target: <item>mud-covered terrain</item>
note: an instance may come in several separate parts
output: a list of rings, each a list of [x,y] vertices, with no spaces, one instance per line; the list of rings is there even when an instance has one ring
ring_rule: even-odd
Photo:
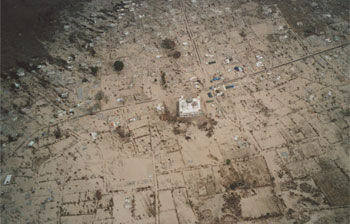
[[[61,30],[60,23],[60,18],[62,11],[70,12],[72,16],[77,12],[83,8],[84,3],[89,2],[88,0],[53,0],[49,1],[43,0],[3,0],[1,3],[1,70],[5,70],[10,67],[15,66],[21,63],[27,62],[34,58],[39,58],[42,60],[48,57],[48,52],[42,42],[43,41],[50,41],[56,32]]]
[[[1,170],[1,223],[20,223],[129,224],[133,223],[178,224],[249,224],[349,223],[350,132],[349,1],[253,0],[161,0],[143,1],[139,0],[43,1],[4,1],[2,3],[0,116]],[[195,97],[200,100],[200,111],[192,117],[180,117],[178,101],[183,95],[188,103]]]

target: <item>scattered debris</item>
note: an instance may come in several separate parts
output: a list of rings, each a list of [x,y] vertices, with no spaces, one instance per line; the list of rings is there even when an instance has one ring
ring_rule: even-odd
[[[7,185],[11,183],[12,175],[7,175],[4,182],[4,185]]]
[[[165,108],[164,108],[163,104],[157,104],[156,108],[158,112],[163,112]]]
[[[25,74],[25,70],[23,68],[19,68],[16,73],[18,75],[16,76],[23,77]]]
[[[16,89],[19,89],[20,88],[20,84],[15,82],[14,85],[15,90]]]
[[[232,83],[231,85],[228,85],[224,87],[227,89],[235,88],[235,87]]]
[[[258,67],[260,67],[264,66],[263,62],[261,61],[263,61],[263,57],[259,55],[256,55],[256,61],[257,59],[256,66]]]
[[[207,62],[208,65],[215,64],[217,62],[215,61],[211,61]]]
[[[120,122],[118,121],[113,121],[109,123],[111,128],[116,128],[120,126]]]
[[[309,97],[309,101],[314,101],[312,100],[316,97],[314,95],[310,95]]]
[[[209,54],[205,54],[206,57],[208,57],[212,58],[216,55]]]
[[[299,21],[298,23],[297,21],[297,26],[303,26],[304,25],[303,22]]]
[[[132,208],[132,204],[130,198],[125,198],[124,203],[124,208],[128,209]]]
[[[239,71],[242,72],[243,70],[243,68],[239,66],[235,66],[234,69],[235,71]]]
[[[132,118],[131,119],[130,117],[129,122],[134,122],[138,120],[140,120],[140,118],[136,117]]]
[[[256,61],[256,66],[259,67],[265,66],[264,65],[262,61],[258,61],[257,63]]]
[[[35,143],[35,141],[30,141],[28,145],[28,147],[32,147]]]
[[[214,82],[215,81],[221,80],[221,77],[215,77],[211,79],[210,82]]]
[[[349,53],[346,15],[338,9],[345,4],[328,1],[306,2],[300,1],[275,1],[276,4],[264,4],[258,1],[243,1],[232,5],[217,1],[196,6],[197,0],[187,1],[187,5],[170,0],[164,2],[123,0],[108,4],[91,0],[83,10],[73,10],[74,18],[64,11],[60,17],[52,16],[40,7],[40,27],[56,27],[53,20],[59,19],[59,31],[45,40],[35,30],[29,29],[46,49],[41,57],[24,58],[9,54],[4,58],[19,61],[7,71],[1,71],[1,145],[4,188],[2,193],[4,222],[19,223],[34,216],[30,211],[39,211],[40,221],[49,223],[57,220],[57,214],[50,209],[54,207],[66,222],[92,217],[108,222],[111,217],[123,217],[117,221],[160,222],[172,221],[196,223],[282,222],[286,220],[291,223],[327,221],[331,223],[349,221],[345,207],[349,204],[346,160],[344,151],[350,111],[346,109],[346,67]],[[15,44],[30,52],[32,41],[26,41],[27,34],[21,30],[13,35]],[[204,97],[205,103],[203,107],[193,98],[174,99],[182,93]],[[56,209],[57,195],[65,188],[71,197],[63,196]],[[24,214],[21,203],[25,199],[24,205],[34,207]],[[78,165],[87,160],[89,168],[74,166],[75,159]],[[327,217],[329,208],[335,208],[340,211]],[[243,17],[244,23],[230,21]],[[262,69],[269,64],[271,72]],[[328,166],[323,166],[321,160],[327,160]],[[261,152],[274,152],[268,157]],[[66,6],[72,10],[73,1]],[[313,105],[305,105],[301,98]],[[215,166],[208,169],[207,162]],[[337,43],[342,46],[330,48]],[[96,165],[102,158],[104,162]]]
[[[94,142],[96,140],[98,135],[97,132],[91,132],[90,135],[92,138]]]
[[[69,95],[69,92],[63,92],[65,93],[61,93],[60,96],[62,99],[67,99]]]
[[[263,57],[259,55],[256,55],[256,59],[259,61],[263,60]]]
[[[124,102],[124,98],[117,98],[116,100],[118,103],[123,102]]]
[[[226,58],[223,63],[224,65],[225,63],[225,65],[230,63],[230,59],[228,58]]]
[[[49,132],[45,131],[42,133],[42,137],[48,137],[49,136]]]
[[[58,112],[57,110],[57,115],[58,117],[62,117],[62,116],[66,115],[66,111],[60,110]]]

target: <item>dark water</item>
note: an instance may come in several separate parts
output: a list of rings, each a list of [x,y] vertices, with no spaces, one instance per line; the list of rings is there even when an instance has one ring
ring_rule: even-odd
[[[44,47],[39,40],[50,40],[54,31],[61,28],[60,21],[60,14],[63,10],[67,10],[72,13],[81,10],[86,2],[91,0],[1,0],[1,70],[3,70],[24,62],[28,62],[33,58],[45,58],[48,54],[47,50]]]

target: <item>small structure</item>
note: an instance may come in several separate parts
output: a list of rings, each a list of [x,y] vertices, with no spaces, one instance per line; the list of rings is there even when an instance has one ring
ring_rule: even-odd
[[[178,113],[180,117],[191,117],[195,116],[200,115],[202,111],[201,110],[200,97],[192,98],[192,97],[185,99],[182,95],[180,99],[179,97],[178,108]]]

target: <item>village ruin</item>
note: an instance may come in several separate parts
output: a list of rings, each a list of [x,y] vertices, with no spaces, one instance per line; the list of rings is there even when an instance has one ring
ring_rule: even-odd
[[[2,21],[1,108],[0,152],[1,156],[1,224],[23,223],[68,224],[300,224],[349,223],[350,131],[350,76],[349,69],[350,47],[349,1],[268,0],[264,1],[250,0],[155,0],[25,1],[3,1]]]

